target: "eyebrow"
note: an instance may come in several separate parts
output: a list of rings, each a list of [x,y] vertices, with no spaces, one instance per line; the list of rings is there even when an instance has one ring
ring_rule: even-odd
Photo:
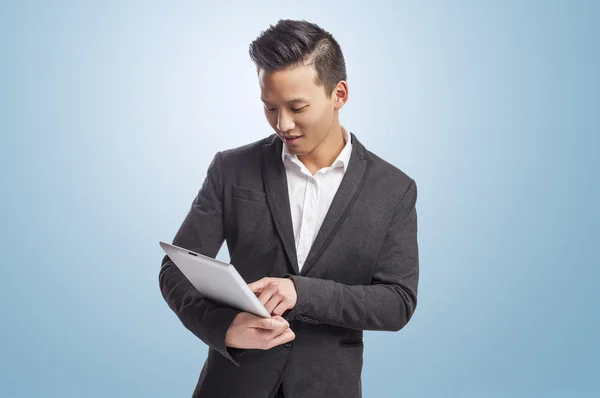
[[[310,102],[306,99],[301,97],[297,98],[295,98],[286,102],[287,103],[299,102],[303,102],[307,103]],[[265,103],[269,103],[271,102],[267,101],[261,97],[261,101]]]

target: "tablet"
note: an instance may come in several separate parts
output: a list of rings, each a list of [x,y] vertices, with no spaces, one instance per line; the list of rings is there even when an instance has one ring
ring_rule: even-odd
[[[216,302],[259,316],[267,318],[272,317],[238,272],[232,265],[198,253],[170,244],[160,241],[160,246],[196,289],[205,297]]]

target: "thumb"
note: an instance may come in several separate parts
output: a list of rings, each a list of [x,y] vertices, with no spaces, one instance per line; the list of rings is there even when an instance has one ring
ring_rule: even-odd
[[[283,323],[287,323],[283,318],[279,319],[281,317],[273,317],[269,318],[260,318],[257,323],[257,327],[264,329],[275,329],[282,326]]]

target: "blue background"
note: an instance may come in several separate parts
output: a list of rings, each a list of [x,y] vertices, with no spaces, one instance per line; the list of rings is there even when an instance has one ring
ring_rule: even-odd
[[[203,180],[214,152],[252,142],[272,133],[262,113],[257,78],[247,52],[250,41],[280,18],[307,19],[332,32],[343,48],[347,62],[350,100],[340,113],[340,121],[371,150],[417,180],[421,272],[418,309],[410,323],[400,332],[365,332],[364,397],[600,397],[599,240],[600,6],[598,1],[464,1],[270,2],[129,1],[3,2],[0,8],[0,138],[1,156],[0,393],[1,397],[190,397],[208,349],[179,323],[159,294],[158,275],[162,253],[157,241],[172,240]],[[228,260],[225,245],[218,258]]]

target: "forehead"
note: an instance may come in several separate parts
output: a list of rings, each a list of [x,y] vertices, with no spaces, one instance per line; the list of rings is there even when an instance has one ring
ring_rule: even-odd
[[[272,99],[279,99],[286,100],[295,97],[306,97],[315,96],[319,90],[323,93],[323,87],[316,85],[316,71],[313,66],[302,65],[298,67],[275,71],[266,71],[260,70],[258,75],[262,98],[268,101]]]

